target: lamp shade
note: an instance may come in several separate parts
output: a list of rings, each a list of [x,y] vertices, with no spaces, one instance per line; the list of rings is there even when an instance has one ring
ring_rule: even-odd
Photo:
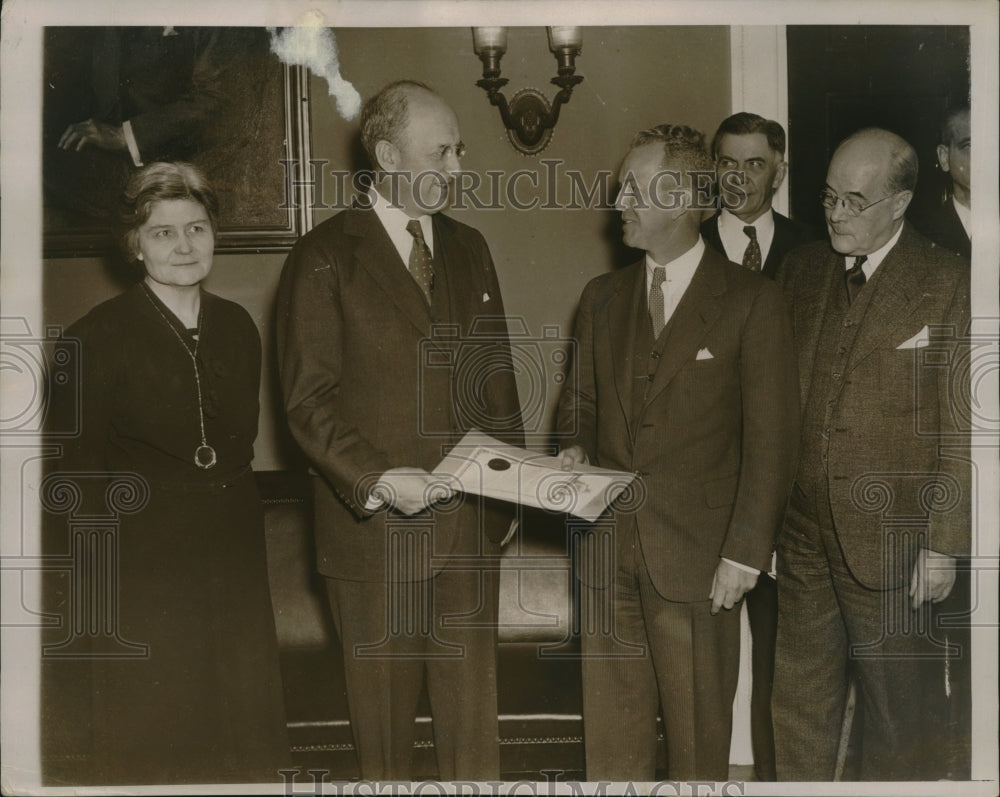
[[[505,53],[507,48],[507,27],[472,27],[473,34],[474,52],[478,55],[482,52],[492,50],[496,51],[501,55]]]
[[[553,52],[557,52],[562,49],[572,49],[578,51],[582,50],[582,35],[580,27],[572,26],[556,26],[554,27],[548,27],[548,34],[550,50]]]

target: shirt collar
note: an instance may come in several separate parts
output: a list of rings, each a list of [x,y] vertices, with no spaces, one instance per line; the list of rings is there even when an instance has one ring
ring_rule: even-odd
[[[394,207],[373,187],[369,188],[368,195],[373,209],[405,263],[407,263],[413,240],[412,235],[407,231],[406,226],[412,219],[399,207]],[[425,214],[418,217],[425,241],[432,255],[434,251],[433,230],[433,223],[430,215]]]
[[[762,259],[767,259],[775,233],[775,224],[773,211],[769,210],[756,219],[752,225],[748,225],[724,207],[718,215],[718,233],[727,257],[734,262],[741,263],[750,240],[748,235],[743,231],[746,226],[754,226]]]
[[[665,267],[667,282],[689,281],[701,260],[705,250],[705,244],[700,235],[697,242],[683,254],[666,264],[657,264],[647,252],[645,259],[647,286],[651,283],[655,267]]]
[[[862,267],[866,279],[870,279],[877,268],[897,242],[902,232],[904,224],[900,224],[896,232],[883,246],[871,253],[867,254],[867,258]],[[853,265],[857,256],[849,255],[844,257],[845,269],[850,269]]]
[[[774,221],[773,210],[768,210],[759,217],[750,225],[740,219],[727,209],[723,208],[720,213],[719,224],[720,228],[724,227],[728,230],[737,231],[742,234],[745,226],[753,226],[757,230],[758,240],[764,237],[770,239],[773,235],[775,225]]]

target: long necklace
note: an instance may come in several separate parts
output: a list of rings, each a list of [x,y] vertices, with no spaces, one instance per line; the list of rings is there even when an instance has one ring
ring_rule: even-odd
[[[197,355],[200,342],[200,335],[202,324],[202,308],[199,306],[199,311],[197,328],[198,334],[195,338],[195,343],[193,352],[188,346],[180,335],[164,314],[152,296],[149,288],[143,282],[143,287],[150,302],[179,342],[192,361],[197,392],[201,441],[194,453],[194,462],[198,468],[205,470],[212,468],[217,463],[217,455],[213,447],[207,444],[204,419],[203,400],[197,361]]]

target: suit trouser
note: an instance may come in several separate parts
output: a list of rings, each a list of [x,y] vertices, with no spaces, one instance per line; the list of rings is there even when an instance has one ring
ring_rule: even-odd
[[[933,728],[937,743],[931,753],[936,765],[934,777],[956,780],[970,779],[971,749],[971,665],[970,612],[972,604],[970,561],[966,556],[958,559],[955,584],[946,599],[932,606],[932,631],[935,637],[950,648],[947,658],[934,658],[923,662],[923,678],[921,688],[927,714],[927,727]]]
[[[774,673],[777,624],[777,586],[774,579],[762,572],[755,587],[746,594],[748,619],[752,637],[751,660],[752,681],[751,702],[751,738],[755,773],[758,781],[772,781],[776,780],[774,740],[771,705]]]
[[[614,569],[614,580],[605,589],[581,585],[581,604],[586,772],[588,780],[654,780],[656,775],[657,709],[661,705],[666,738],[668,778],[678,780],[700,779],[727,781],[732,724],[732,706],[738,679],[740,635],[739,607],[711,616],[709,600],[685,603],[664,600],[651,582],[638,540],[634,539],[629,556]]]
[[[496,571],[454,571],[444,571],[429,580],[387,584],[326,578],[328,598],[343,649],[349,710],[363,780],[411,780],[416,774],[412,769],[416,711],[425,673],[432,717],[435,748],[440,780],[496,780],[500,775],[496,675],[496,627],[499,580]]]
[[[928,653],[928,639],[919,629],[926,628],[926,606],[916,613],[910,607],[907,582],[899,588],[883,591],[866,588],[852,576],[845,561],[831,520],[821,525],[792,505],[778,542],[778,625],[774,686],[772,703],[778,778],[785,781],[833,780],[850,675],[856,679],[859,717],[863,718],[859,778],[867,780],[925,780],[922,767],[927,751],[921,748],[920,657]]]

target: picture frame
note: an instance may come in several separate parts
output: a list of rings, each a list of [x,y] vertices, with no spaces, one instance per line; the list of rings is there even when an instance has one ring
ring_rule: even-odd
[[[140,152],[143,164],[155,160],[185,160],[200,167],[220,198],[216,250],[224,253],[286,251],[313,224],[309,203],[296,201],[292,186],[303,166],[309,162],[309,83],[305,67],[284,65],[271,51],[266,28],[130,28],[46,27],[44,32],[43,150],[43,256],[47,258],[101,256],[114,250],[117,202],[129,174],[137,168],[128,150],[106,151],[87,143],[78,151],[60,147],[70,124],[102,115],[115,127],[129,116],[127,92],[143,79],[156,82],[164,72],[175,85],[187,80],[196,87],[153,85],[138,101],[145,104],[161,138],[151,158]],[[167,105],[149,110],[148,106],[171,92],[185,92],[181,101],[187,105],[174,114]],[[191,113],[192,93],[206,95],[205,110]],[[171,59],[183,66],[155,73],[154,67]],[[125,75],[126,63],[147,73]],[[201,131],[182,129],[201,121]]]

